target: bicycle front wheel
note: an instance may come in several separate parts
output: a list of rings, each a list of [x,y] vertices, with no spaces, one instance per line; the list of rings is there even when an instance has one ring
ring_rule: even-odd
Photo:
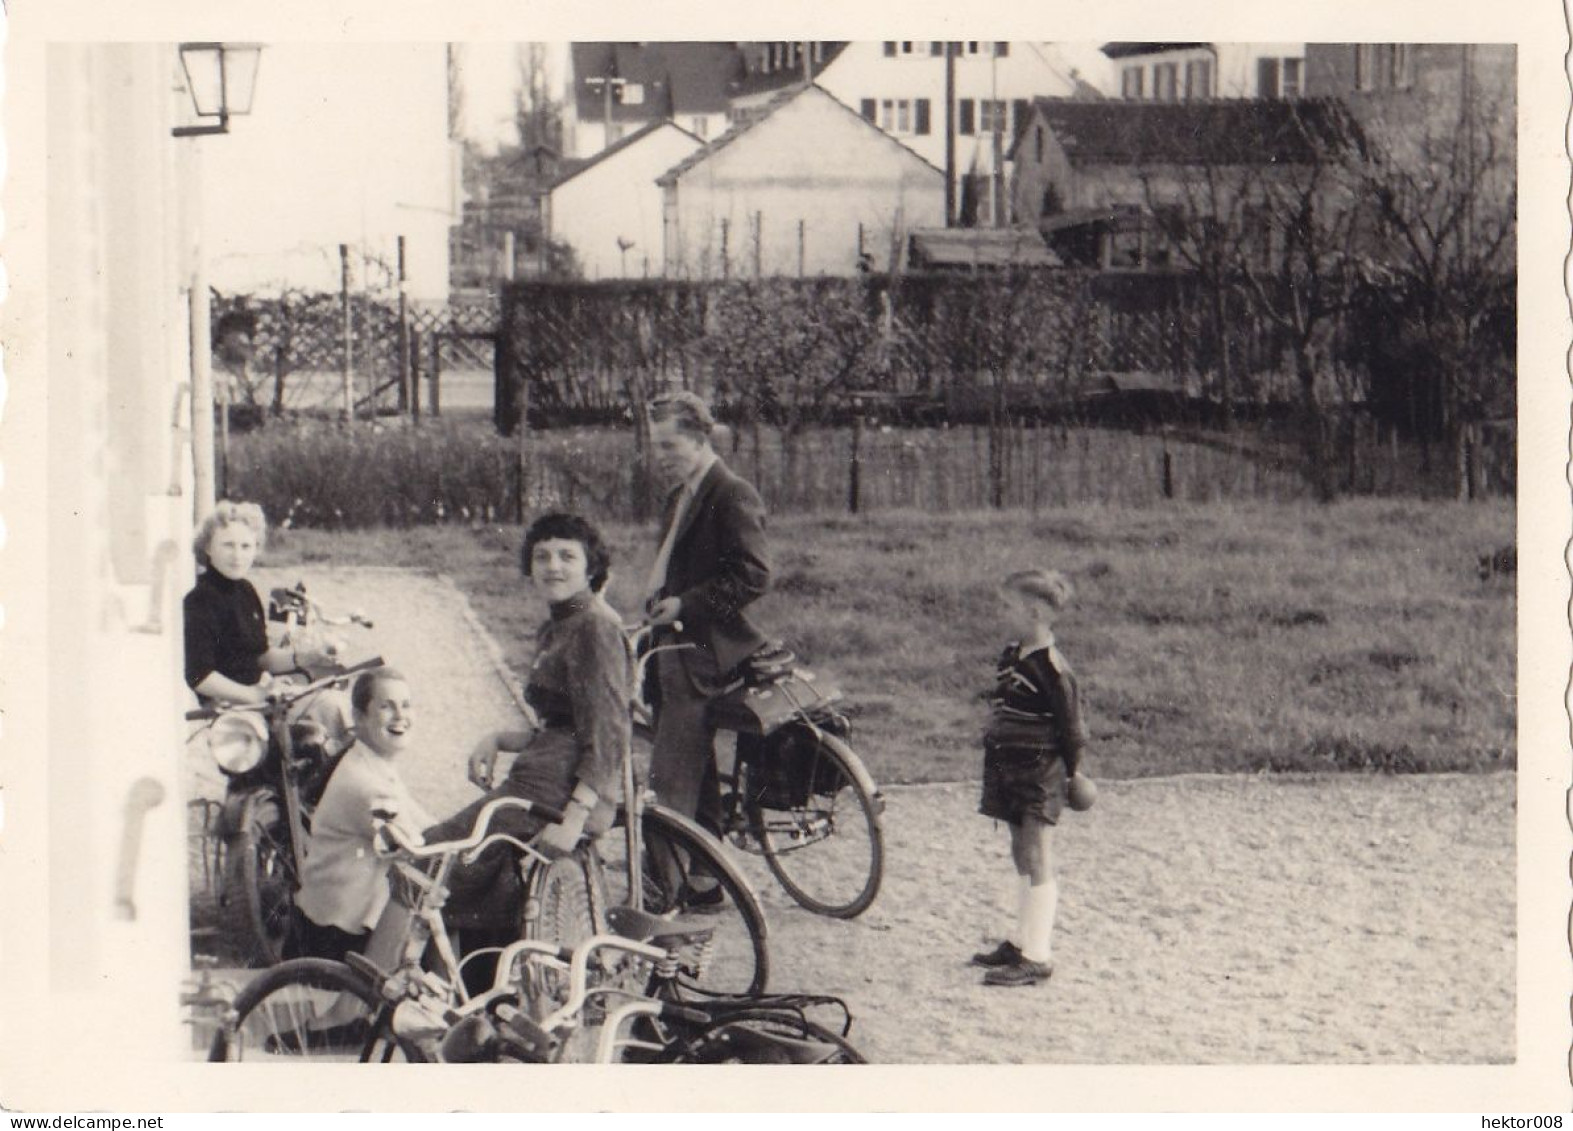
[[[290,922],[297,879],[284,800],[272,789],[263,789],[248,798],[242,811],[232,862],[242,886],[250,935],[247,957],[265,967],[280,962],[283,958],[285,936]]]
[[[634,871],[641,881],[643,908],[657,915],[679,913],[710,925],[714,931],[704,967],[698,974],[680,974],[678,986],[699,994],[753,996],[763,993],[768,979],[767,927],[763,911],[749,883],[724,856],[720,843],[693,821],[657,804],[645,807],[641,824],[641,860]],[[605,839],[609,904],[628,903],[627,866],[624,837],[615,833]],[[626,828],[626,811],[619,809],[617,828]]]
[[[219,1030],[209,1050],[209,1061],[264,1061],[314,1060],[328,1062],[425,1061],[418,1048],[397,1038],[391,1031],[392,1009],[362,975],[341,962],[306,957],[287,961],[263,972],[243,989],[235,1001],[234,1027]]]
[[[776,809],[751,802],[747,811],[751,835],[761,846],[766,863],[788,894],[800,905],[821,915],[852,919],[868,908],[880,891],[883,867],[882,801],[857,756],[840,738],[826,733],[818,738],[805,728],[793,739],[813,744],[809,795],[797,806]]]

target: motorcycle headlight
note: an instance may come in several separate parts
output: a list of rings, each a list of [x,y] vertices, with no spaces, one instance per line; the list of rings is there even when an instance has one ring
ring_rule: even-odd
[[[259,716],[250,712],[235,712],[222,715],[214,722],[209,735],[209,748],[219,767],[228,774],[246,773],[261,762],[267,747],[267,733],[265,724]]]

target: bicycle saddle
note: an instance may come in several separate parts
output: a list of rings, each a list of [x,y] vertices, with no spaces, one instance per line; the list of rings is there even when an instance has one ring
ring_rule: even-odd
[[[607,911],[607,923],[611,932],[621,937],[665,948],[704,941],[714,933],[712,923],[695,919],[668,919],[630,906],[616,906]]]

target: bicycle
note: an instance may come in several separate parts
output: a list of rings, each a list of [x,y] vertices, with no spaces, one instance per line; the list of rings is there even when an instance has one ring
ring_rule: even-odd
[[[448,1062],[556,1063],[572,1060],[577,1036],[594,1034],[593,1063],[816,1064],[867,1063],[848,1039],[852,1017],[844,1002],[832,996],[803,994],[750,998],[686,999],[680,992],[681,975],[701,969],[711,954],[712,931],[699,920],[667,920],[633,908],[617,907],[609,912],[609,933],[593,936],[570,950],[536,940],[522,940],[504,949],[493,989],[449,1016],[450,1026],[439,1042],[439,1058]],[[544,1010],[528,989],[540,980],[542,970],[567,974],[567,996]],[[806,1016],[811,1009],[839,1010],[840,1024],[833,1029]],[[631,970],[644,972],[643,989],[635,993],[625,988]]]
[[[386,1061],[399,1058],[418,1062],[430,1058],[421,1038],[447,1010],[470,999],[462,977],[463,964],[497,949],[479,950],[460,960],[443,915],[448,877],[462,854],[472,858],[494,843],[507,843],[524,853],[525,934],[551,937],[554,945],[594,935],[591,894],[581,887],[585,864],[583,846],[571,855],[550,860],[516,837],[488,831],[496,813],[514,807],[550,822],[561,820],[561,812],[524,798],[497,798],[482,808],[469,837],[428,846],[410,844],[389,822],[394,815],[380,812],[375,819],[379,849],[393,856],[392,899],[371,945],[385,932],[395,935],[396,962],[392,971],[371,979],[364,968],[319,958],[292,959],[268,969],[243,988],[210,1046],[209,1061],[229,1061],[297,1056]],[[406,1009],[398,1027],[393,1024],[396,1006]]]
[[[735,753],[729,767],[717,755],[717,776],[722,792],[719,836],[740,849],[761,857],[791,899],[812,912],[838,918],[854,918],[873,904],[883,879],[883,796],[849,741],[850,727],[838,688],[797,663],[795,656],[779,647],[750,658],[736,682],[709,705],[709,721],[715,729],[736,735]],[[636,732],[652,740],[655,714],[641,693],[634,707]],[[625,628],[635,651],[647,637],[648,625]],[[643,693],[643,678],[635,682],[636,692]]]
[[[188,744],[202,737],[227,782],[217,825],[220,849],[215,854],[220,907],[240,910],[247,936],[246,957],[267,966],[280,961],[303,860],[311,815],[341,752],[316,724],[296,719],[296,708],[328,688],[341,686],[357,674],[383,665],[380,657],[345,667],[334,665],[323,674],[301,685],[280,684],[264,704],[220,704],[185,713],[186,721],[207,723],[188,736]]]
[[[540,939],[523,939],[502,949],[491,989],[473,997],[465,996],[455,970],[447,976],[407,965],[389,974],[362,955],[351,954],[344,963],[313,959],[293,960],[267,972],[236,999],[230,1021],[215,1039],[209,1060],[302,1059],[471,1063],[866,1063],[848,1039],[851,1016],[841,999],[818,995],[687,1000],[681,989],[681,977],[699,973],[711,952],[713,928],[695,920],[669,920],[621,906],[609,911],[609,932],[588,936],[572,948]],[[839,1031],[809,1019],[807,1011],[818,1008],[840,1010]],[[329,1027],[310,1024],[336,1008],[342,1018]],[[440,847],[450,861],[459,845],[474,839]],[[458,989],[458,1000],[446,998],[443,987]],[[626,988],[642,974],[642,990]],[[497,837],[481,837],[477,851]]]

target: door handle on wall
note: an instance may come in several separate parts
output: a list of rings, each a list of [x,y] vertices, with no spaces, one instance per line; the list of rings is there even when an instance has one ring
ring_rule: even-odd
[[[140,777],[132,785],[127,796],[115,889],[115,914],[118,919],[133,921],[137,918],[134,895],[137,864],[146,814],[164,800],[165,788],[157,781],[148,777]]]
[[[189,383],[181,382],[175,389],[172,423],[173,439],[170,462],[170,481],[167,490],[168,495],[177,497],[182,494],[181,473],[183,465],[182,452],[188,430],[183,426],[185,401],[190,389]]]

